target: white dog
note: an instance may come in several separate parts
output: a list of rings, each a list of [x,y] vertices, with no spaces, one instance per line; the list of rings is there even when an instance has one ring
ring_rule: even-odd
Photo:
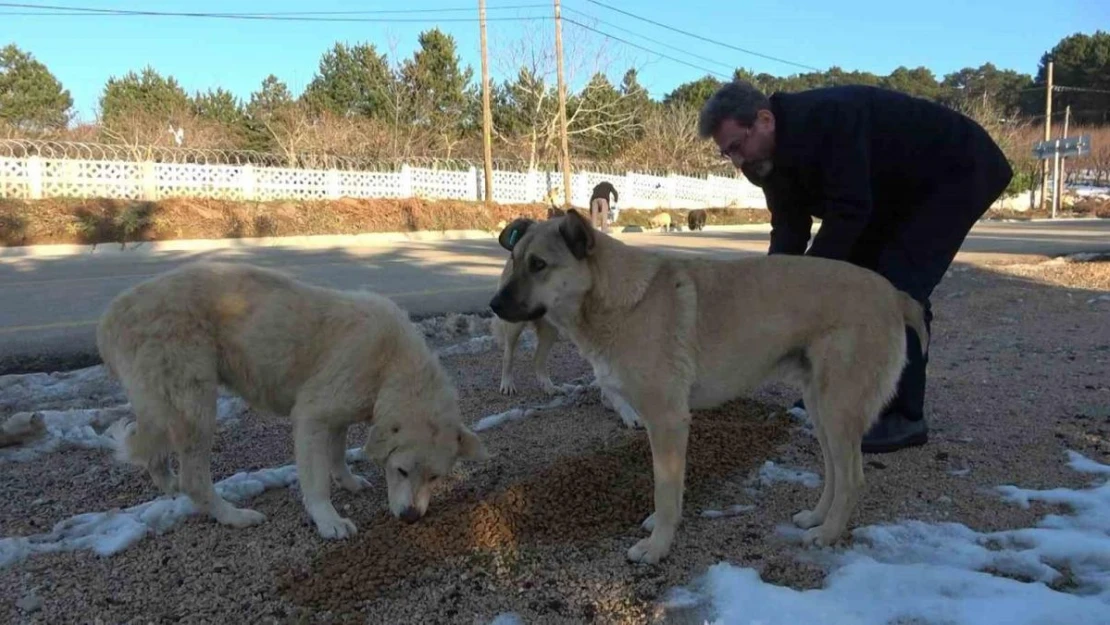
[[[97,329],[98,349],[108,369],[121,380],[138,419],[123,434],[120,457],[146,468],[156,484],[168,494],[181,488],[199,508],[222,524],[243,527],[263,522],[264,514],[230,504],[215,492],[210,471],[210,454],[215,432],[217,387],[225,384],[257,409],[293,418],[296,466],[305,507],[323,538],[344,538],[357,532],[354,523],[338,514],[330,499],[330,477],[350,492],[362,489],[367,481],[350,473],[344,457],[348,426],[361,421],[372,423],[365,450],[371,458],[385,465],[390,512],[411,523],[425,514],[434,482],[452,470],[457,459],[480,459],[488,456],[478,437],[462,424],[455,387],[407,314],[389,299],[372,293],[346,293],[302,283],[281,273],[247,265],[196,263],[176,269],[128,289],[110,304]],[[171,469],[170,455],[176,451],[180,465],[180,481]]]

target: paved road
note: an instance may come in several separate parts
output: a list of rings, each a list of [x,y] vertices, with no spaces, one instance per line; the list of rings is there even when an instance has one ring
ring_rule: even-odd
[[[124,288],[185,262],[203,258],[240,261],[281,268],[310,282],[347,289],[371,289],[390,296],[416,315],[485,310],[506,255],[492,239],[431,242],[384,243],[357,247],[306,250],[243,248],[219,251],[92,255],[73,257],[0,257],[0,374],[31,369],[81,366],[95,361],[94,326],[102,308]],[[961,253],[1043,254],[1052,255],[1085,251],[1110,251],[1110,220],[1013,223],[983,223],[974,228]],[[765,229],[737,231],[621,235],[626,242],[671,253],[717,257],[765,253],[767,237]]]

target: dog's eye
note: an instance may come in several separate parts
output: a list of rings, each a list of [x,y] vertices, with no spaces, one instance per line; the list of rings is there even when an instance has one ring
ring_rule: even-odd
[[[404,478],[407,478],[409,474],[407,473],[409,472],[401,468],[396,469],[400,475]]]
[[[541,271],[547,266],[546,262],[540,258],[534,256],[529,258],[529,268],[533,273]]]

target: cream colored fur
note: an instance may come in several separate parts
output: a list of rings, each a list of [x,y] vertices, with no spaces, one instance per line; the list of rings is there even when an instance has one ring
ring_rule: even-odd
[[[905,325],[912,326],[927,346],[921,306],[878,274],[844,262],[808,257],[775,255],[725,260],[677,258],[630,246],[594,230],[584,217],[573,211],[563,218],[538,223],[521,219],[510,224],[500,238],[504,247],[512,239],[513,274],[490,303],[495,313],[510,322],[546,320],[572,341],[592,366],[602,389],[634,409],[648,430],[653,457],[655,497],[654,526],[650,536],[628,549],[632,561],[655,563],[668,554],[681,517],[690,411],[713,407],[751,391],[765,381],[775,377],[799,384],[824,456],[824,490],[815,508],[795,514],[793,521],[805,530],[805,544],[830,545],[841,536],[863,490],[861,439],[893,394],[906,358]]]
[[[371,423],[365,452],[384,467],[391,513],[410,522],[425,514],[433,481],[451,471],[458,458],[485,458],[484,445],[461,422],[456,389],[408,315],[388,298],[368,292],[348,293],[305,284],[279,272],[248,265],[204,262],[177,268],[126,290],[109,305],[97,328],[98,349],[108,369],[121,380],[137,419],[119,432],[122,456],[147,469],[154,482],[167,494],[182,489],[199,509],[224,524],[239,527],[262,523],[264,514],[230,504],[214,491],[210,469],[211,448],[216,429],[217,386],[225,385],[261,411],[293,418],[294,452],[303,503],[321,537],[344,538],[356,532],[354,522],[340,516],[330,501],[331,478],[348,491],[360,491],[368,482],[351,473],[344,459],[348,426],[360,421]],[[171,469],[171,455],[179,457],[180,477]]]

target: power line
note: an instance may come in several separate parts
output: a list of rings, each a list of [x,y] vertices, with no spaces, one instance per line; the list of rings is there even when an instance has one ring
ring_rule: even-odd
[[[595,20],[600,24],[604,25],[608,28],[621,31],[640,39],[649,39],[643,35],[614,25],[599,19],[590,14],[571,8],[564,7],[564,11],[569,11],[577,14],[589,19]],[[655,40],[654,44],[678,51],[700,60],[731,69],[735,69],[735,66],[711,58],[698,55],[688,52],[681,47],[669,45]]]
[[[586,0],[586,1],[610,10],[656,26],[710,43],[741,52],[774,61],[818,72],[822,72],[819,68],[742,48],[670,26],[603,3],[596,0]]]
[[[729,79],[730,77],[714,70],[693,64],[678,58],[667,55],[609,34],[589,26],[587,26],[573,19],[563,16],[563,21],[577,26],[584,29],[601,35],[607,38],[658,56],[725,79]]]
[[[355,17],[351,15],[398,13],[404,14],[419,13],[439,13],[447,11],[460,11],[464,9],[422,9],[394,10],[375,12],[316,12],[278,13],[226,13],[204,12],[180,12],[112,9],[0,2],[0,7],[47,10],[57,12],[40,14],[55,16],[133,16],[201,18],[259,21],[320,22],[368,23],[427,22],[429,18],[377,18]],[[519,17],[489,17],[486,21],[541,21],[553,19],[548,16],[523,16]],[[479,22],[478,17],[471,18],[438,18],[436,22]],[[538,7],[547,5],[510,5],[504,8],[519,8]],[[327,16],[340,13],[351,14],[346,17]],[[465,9],[469,13],[472,9]]]
[[[221,16],[292,17],[301,16],[347,16],[401,14],[459,12],[473,12],[473,7],[444,7],[442,8],[421,8],[342,11],[297,11],[275,12],[223,12],[210,14]],[[17,12],[4,12],[0,15],[35,15],[40,16],[63,15],[143,15],[153,13],[163,14],[163,12],[142,12],[119,9],[103,9],[83,7],[64,7],[65,13],[53,11]],[[494,10],[508,10],[542,8],[547,9],[550,5],[546,3],[525,4],[494,6],[487,7],[487,11]],[[48,5],[35,5],[16,3],[0,3],[0,6],[50,8]]]

